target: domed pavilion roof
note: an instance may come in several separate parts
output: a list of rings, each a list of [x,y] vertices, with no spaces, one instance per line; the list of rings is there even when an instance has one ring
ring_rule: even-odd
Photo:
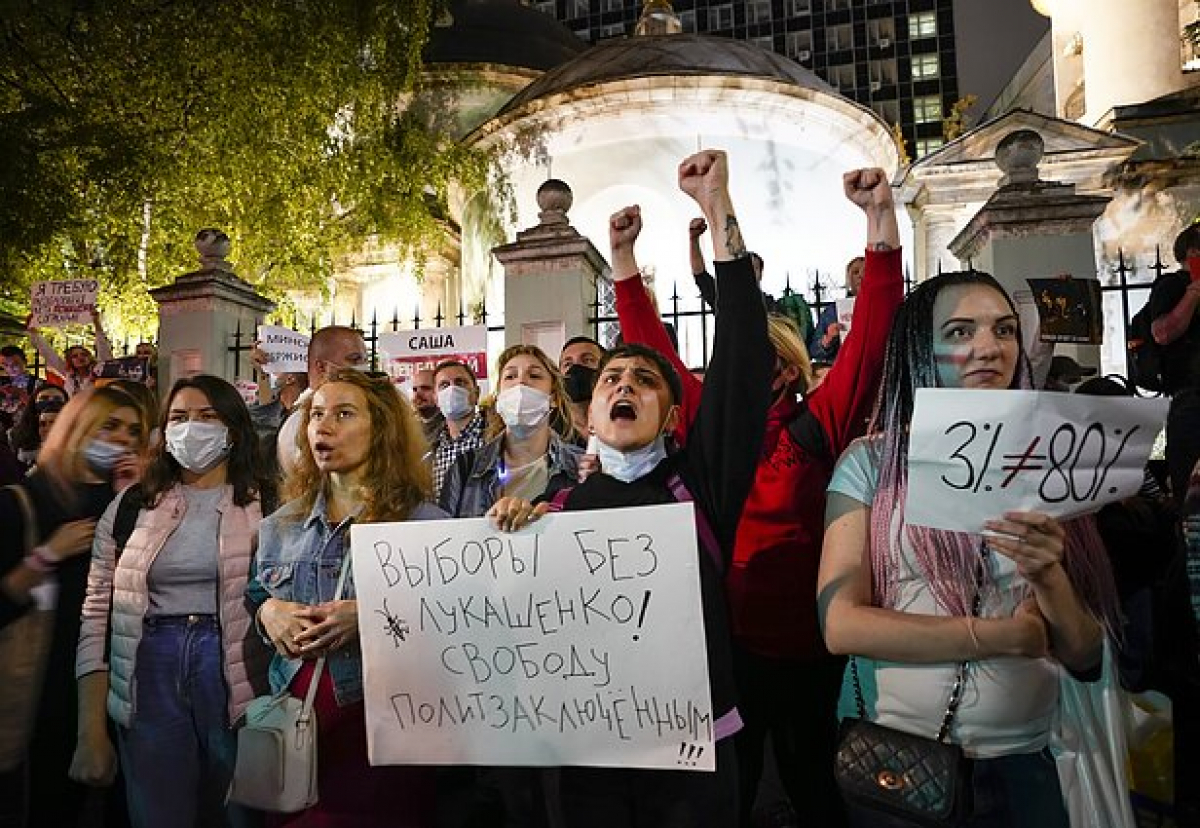
[[[691,34],[636,36],[604,41],[564,64],[548,72],[517,95],[501,110],[500,115],[520,108],[531,101],[617,80],[661,76],[737,76],[777,81],[803,88],[838,95],[837,91],[817,75],[794,61],[745,41]]]
[[[426,65],[443,64],[492,64],[544,71],[559,66],[584,51],[588,46],[570,30],[548,15],[523,5],[517,0],[452,0],[448,14],[431,28],[430,37],[425,54]]]

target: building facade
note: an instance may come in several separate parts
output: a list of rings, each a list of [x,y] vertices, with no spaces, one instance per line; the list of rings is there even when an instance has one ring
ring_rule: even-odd
[[[702,33],[745,40],[792,59],[821,76],[845,96],[876,111],[889,125],[900,125],[908,155],[915,159],[934,151],[944,143],[943,124],[959,96],[952,0],[674,0],[673,5],[685,33]],[[534,0],[531,6],[562,21],[583,40],[593,43],[632,34],[643,5],[642,0]]]

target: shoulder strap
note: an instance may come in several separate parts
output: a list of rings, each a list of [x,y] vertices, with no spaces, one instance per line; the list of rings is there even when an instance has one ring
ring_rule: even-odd
[[[701,546],[707,553],[713,561],[719,574],[723,575],[725,570],[724,560],[718,540],[704,512],[700,509],[695,507],[694,499],[678,473],[674,471],[667,480],[667,484],[677,502],[692,502],[697,533],[697,538]]]
[[[810,412],[805,403],[801,402],[801,408],[797,415],[790,420],[787,426],[788,433],[801,449],[814,458],[826,463],[831,463],[835,460],[830,449],[828,438],[823,427],[817,417]]]
[[[298,724],[307,726],[311,719],[312,711],[320,679],[326,664],[326,655],[321,655],[317,661],[307,690]],[[336,601],[341,599],[350,567],[351,550],[347,549],[343,557],[339,578],[333,600]]]
[[[36,512],[33,502],[25,488],[17,483],[4,487],[11,491],[16,502],[23,515],[24,529],[24,552],[28,553],[37,545],[38,535],[38,530],[36,518]]]
[[[138,515],[145,503],[139,486],[133,485],[121,494],[114,520],[112,532],[114,543],[114,565],[120,558],[126,545],[136,526]]]

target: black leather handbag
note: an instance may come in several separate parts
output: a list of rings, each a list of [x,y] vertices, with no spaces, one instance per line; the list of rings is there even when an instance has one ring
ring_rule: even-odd
[[[850,664],[859,718],[843,719],[835,759],[835,777],[843,799],[849,807],[859,812],[875,812],[905,819],[916,825],[943,828],[960,825],[972,812],[972,765],[959,746],[947,741],[951,725],[962,698],[969,661],[960,662],[945,714],[936,738],[929,738],[889,728],[867,721],[857,661],[851,656]],[[977,588],[971,615],[977,617],[981,604],[985,549],[981,551]]]

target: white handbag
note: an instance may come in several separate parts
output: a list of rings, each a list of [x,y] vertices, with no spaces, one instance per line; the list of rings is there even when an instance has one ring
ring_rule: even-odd
[[[319,794],[318,781],[317,724],[313,706],[326,659],[322,655],[317,662],[303,702],[289,694],[286,688],[276,695],[256,697],[247,707],[244,723],[238,732],[236,764],[229,797],[231,801],[259,810],[286,813],[301,811],[316,804]],[[343,562],[334,600],[340,599],[348,570],[349,556],[348,552]]]

